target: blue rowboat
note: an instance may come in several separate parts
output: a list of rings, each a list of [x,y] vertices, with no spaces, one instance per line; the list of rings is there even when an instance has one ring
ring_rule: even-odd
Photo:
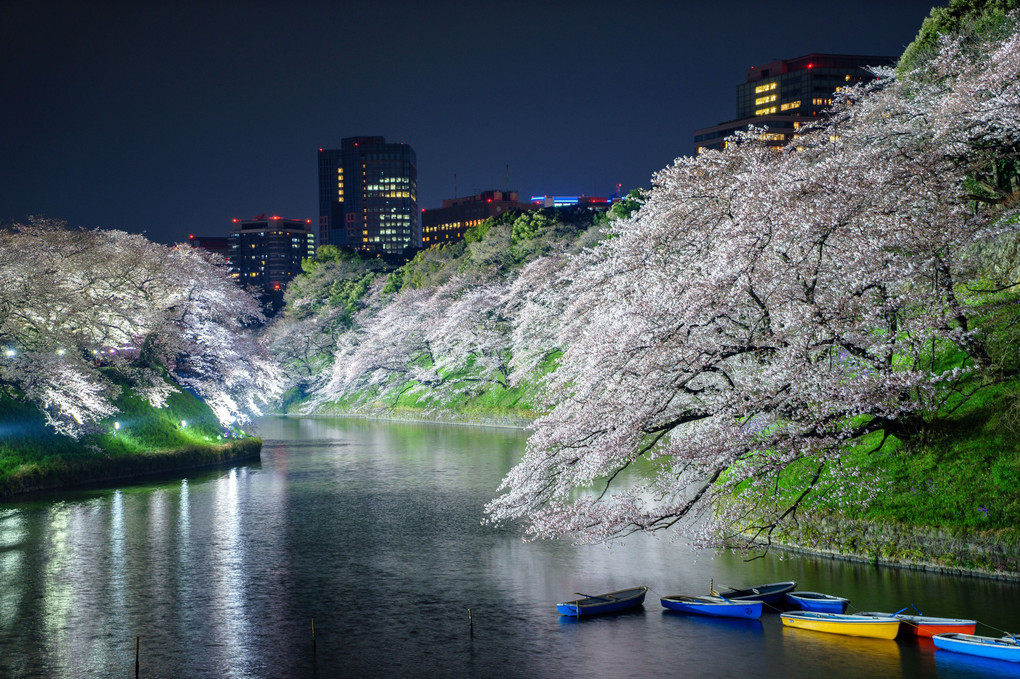
[[[1015,637],[996,638],[969,634],[955,633],[936,634],[931,638],[936,648],[981,657],[1014,662],[1020,662],[1020,644]]]
[[[796,591],[786,593],[786,600],[790,608],[808,611],[831,613],[845,613],[849,603],[849,599],[816,592],[804,591]]]
[[[760,618],[762,611],[762,603],[758,601],[734,601],[718,596],[694,596],[672,595],[661,598],[660,602],[663,607],[669,610],[698,615],[752,619]]]
[[[728,591],[720,593],[731,601],[757,601],[774,606],[783,604],[785,600],[785,594],[793,590],[797,586],[795,581],[782,582],[765,584],[743,589],[728,588]]]
[[[557,610],[562,615],[576,617],[585,617],[620,612],[641,607],[648,589],[645,585],[634,588],[616,591],[599,595],[590,595],[579,593],[583,598],[557,604]]]

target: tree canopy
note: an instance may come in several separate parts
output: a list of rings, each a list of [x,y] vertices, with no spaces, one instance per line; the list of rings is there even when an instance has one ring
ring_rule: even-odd
[[[976,322],[1001,302],[1015,311],[1015,297],[1000,298],[975,275],[974,247],[1016,226],[1016,200],[984,200],[968,191],[968,180],[1002,158],[1014,157],[1020,142],[1020,35],[1015,32],[979,48],[961,39],[943,38],[933,58],[901,78],[886,70],[876,82],[841,93],[829,120],[807,131],[781,153],[770,148],[761,130],[742,134],[728,149],[681,159],[657,174],[637,213],[612,225],[609,239],[570,259],[561,275],[564,303],[532,305],[516,322],[519,333],[532,326],[539,337],[555,322],[565,354],[546,384],[550,412],[537,421],[524,458],[504,479],[500,495],[486,507],[491,521],[523,521],[532,537],[569,536],[587,542],[682,523],[708,544],[727,526],[742,530],[752,545],[768,541],[777,525],[793,516],[808,494],[822,487],[836,507],[868,502],[878,491],[852,462],[896,436],[913,436],[1003,373]],[[637,481],[621,482],[635,465],[643,467]]]
[[[122,384],[128,384],[154,407],[161,407],[170,393],[184,387],[203,397],[224,425],[247,419],[275,395],[276,370],[267,353],[256,342],[248,327],[264,320],[256,300],[233,283],[223,266],[218,266],[208,253],[186,246],[170,248],[152,243],[142,236],[116,231],[68,229],[62,222],[35,220],[0,232],[0,387],[6,395],[36,404],[56,431],[75,437],[117,411],[114,401]]]

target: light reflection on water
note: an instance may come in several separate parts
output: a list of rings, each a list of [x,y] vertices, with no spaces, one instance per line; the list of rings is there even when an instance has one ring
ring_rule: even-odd
[[[689,676],[904,677],[946,675],[955,659],[943,661],[929,644],[859,639],[784,629],[774,614],[757,621],[702,619],[666,612],[657,604],[660,595],[704,593],[709,587],[797,579],[804,588],[848,595],[857,610],[894,610],[914,602],[931,614],[970,617],[1018,630],[1017,584],[949,577],[775,554],[748,564],[727,553],[695,552],[668,539],[639,535],[609,546],[577,546],[562,542],[523,543],[513,532],[480,525],[482,507],[523,448],[525,434],[510,430],[391,424],[343,420],[275,419],[263,423],[263,463],[156,484],[70,493],[0,506],[0,677],[131,676],[136,636],[141,638],[141,673],[147,677],[211,677],[370,676],[535,677],[645,675]],[[652,587],[643,611],[582,622],[556,616],[554,604],[578,592],[602,592],[642,584]],[[311,620],[318,632],[312,655]]]

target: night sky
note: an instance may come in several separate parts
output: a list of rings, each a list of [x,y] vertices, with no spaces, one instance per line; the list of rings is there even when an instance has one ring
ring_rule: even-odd
[[[24,220],[29,213],[64,219],[73,225],[143,232],[161,243],[185,240],[189,234],[226,236],[231,220],[264,213],[317,220],[317,149],[338,147],[342,136],[376,135],[412,145],[418,155],[419,207],[438,207],[444,198],[459,196],[507,185],[527,196],[534,194],[609,195],[620,182],[625,190],[649,185],[652,173],[693,152],[693,131],[735,117],[735,88],[749,66],[815,52],[900,55],[934,4],[934,0],[860,0],[852,2],[641,1],[515,2],[308,2],[67,2],[3,0],[0,13],[0,224]]]

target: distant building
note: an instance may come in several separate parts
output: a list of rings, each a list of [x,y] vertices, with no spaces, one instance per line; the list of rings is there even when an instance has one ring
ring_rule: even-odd
[[[260,215],[248,220],[235,219],[228,238],[230,253],[231,274],[239,284],[260,288],[263,292],[263,298],[276,309],[282,305],[283,290],[291,279],[302,272],[301,263],[303,259],[315,257],[315,237],[312,231],[311,220],[288,219],[277,216]]]
[[[189,243],[192,247],[207,250],[223,256],[229,263],[230,253],[229,237],[224,236],[218,236],[214,237],[189,235]]]
[[[530,198],[532,205],[538,208],[547,207],[584,207],[596,211],[603,211],[607,210],[611,207],[612,203],[619,199],[619,196],[603,197],[580,195],[569,196],[553,195],[537,195]]]
[[[833,96],[843,88],[875,78],[865,67],[894,65],[897,57],[884,56],[809,54],[793,59],[776,61],[748,69],[745,83],[737,85],[736,119],[710,127],[696,130],[694,139],[696,154],[708,149],[723,149],[727,138],[751,125],[768,128],[766,135],[775,147],[781,147],[797,136],[799,128],[825,115],[833,102]]]
[[[420,248],[422,242],[417,203],[417,179],[416,154],[409,145],[402,143],[388,143],[381,137],[354,137],[341,139],[341,149],[319,149],[318,161],[319,179],[319,243],[364,250],[380,254],[401,254],[408,248]]]
[[[422,211],[422,247],[427,248],[438,244],[453,243],[463,240],[465,231],[491,217],[497,216],[509,210],[535,210],[538,206],[518,200],[518,192],[492,190],[471,196],[443,200],[441,208],[426,209]]]

